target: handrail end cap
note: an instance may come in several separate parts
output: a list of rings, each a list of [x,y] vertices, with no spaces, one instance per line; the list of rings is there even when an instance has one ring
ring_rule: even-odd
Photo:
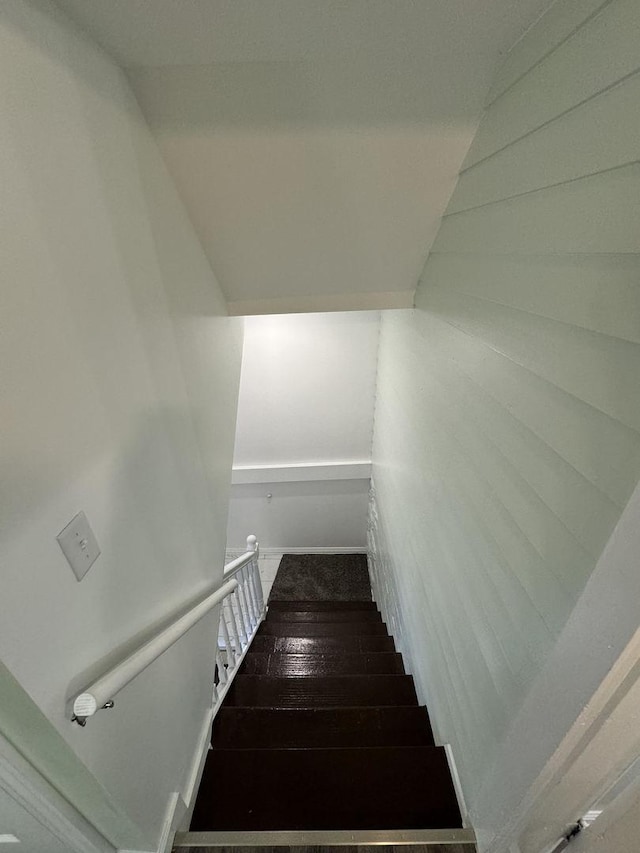
[[[98,707],[95,697],[89,693],[81,693],[75,699],[73,705],[73,713],[78,717],[86,717],[91,716],[96,713]]]

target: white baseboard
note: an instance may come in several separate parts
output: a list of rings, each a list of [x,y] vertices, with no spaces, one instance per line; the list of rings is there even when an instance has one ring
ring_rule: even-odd
[[[444,748],[460,812],[462,820],[462,824],[463,828],[469,828],[468,812],[458,771],[451,744],[444,744]]]
[[[211,707],[206,714],[194,754],[190,771],[182,793],[182,799],[185,805],[185,810],[181,817],[180,824],[180,829],[188,829],[195,805],[196,796],[204,769],[206,759],[210,746],[211,729],[214,717],[215,707]]]
[[[174,792],[170,796],[165,812],[165,817],[163,823],[162,831],[157,845],[151,853],[171,853],[174,837],[179,825],[184,807],[184,803],[181,796],[178,792]],[[144,851],[125,849],[120,848],[117,853],[150,853],[150,851]]]
[[[260,547],[260,557],[273,558],[287,554],[298,554],[302,555],[311,554],[366,554],[367,550],[366,545],[360,546],[345,546],[323,547],[312,546],[302,547]],[[241,545],[236,548],[227,548],[225,559],[227,562],[236,557],[241,555],[245,550]]]
[[[175,833],[181,821],[182,814],[185,808],[185,802],[177,791],[171,795],[167,810],[167,814],[161,837],[157,849],[157,853],[171,853]]]
[[[44,777],[0,731],[0,791],[41,825],[42,830],[47,832],[70,853],[108,853],[114,849],[112,844],[83,816],[79,810]],[[23,849],[23,845],[18,844],[17,849]]]
[[[214,714],[214,706],[208,710],[205,717],[192,762],[191,770],[187,777],[187,781],[184,787],[182,795],[184,801],[188,807],[192,807],[195,794],[198,788],[210,742],[210,737]]]
[[[210,733],[213,720],[214,707],[207,710],[196,746],[189,771],[182,792],[175,792],[170,795],[166,810],[162,830],[158,844],[153,853],[171,853],[174,837],[178,830],[187,830],[189,825],[195,805],[196,796],[203,771],[210,742]],[[117,853],[143,853],[143,851],[121,850]]]
[[[260,554],[263,556],[271,556],[287,554],[297,554],[301,555],[312,554],[366,554],[366,545],[359,546],[315,547],[311,546],[307,547],[274,547],[260,548]]]

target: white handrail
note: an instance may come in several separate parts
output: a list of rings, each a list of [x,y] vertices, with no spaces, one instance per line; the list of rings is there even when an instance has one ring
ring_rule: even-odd
[[[88,717],[94,715],[99,709],[113,707],[113,697],[177,641],[194,625],[217,605],[227,598],[230,603],[230,617],[222,608],[223,642],[222,648],[227,654],[227,662],[222,666],[218,650],[214,654],[220,682],[228,688],[232,675],[254,636],[264,611],[257,559],[259,553],[256,536],[249,536],[247,542],[249,550],[241,557],[225,566],[223,584],[174,622],[151,638],[105,674],[90,684],[74,698],[72,706],[73,712],[72,720],[84,726]],[[247,628],[239,637],[236,622],[236,611],[241,624],[246,624]],[[248,594],[250,583],[260,588],[260,596]],[[214,686],[214,700],[222,699]],[[246,566],[246,570],[238,577],[234,577]]]
[[[85,718],[94,714],[107,703],[124,687],[181,637],[217,604],[238,587],[238,582],[232,579],[218,589],[164,630],[152,638],[88,687],[76,697],[73,703],[73,713],[78,718]]]

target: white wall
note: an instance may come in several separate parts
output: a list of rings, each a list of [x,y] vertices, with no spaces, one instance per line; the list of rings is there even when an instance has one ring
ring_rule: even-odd
[[[422,277],[414,310],[383,315],[373,458],[374,499],[371,545],[377,591],[386,598],[389,622],[397,629],[422,698],[427,700],[439,739],[452,742],[473,821],[481,832],[485,850],[510,813],[489,780],[498,755],[505,788],[523,780],[522,745],[506,756],[500,751],[537,675],[541,672],[640,476],[640,290],[639,286],[640,114],[638,110],[640,8],[635,0],[578,4],[560,0],[509,56],[499,76]]]
[[[248,532],[256,531],[262,546],[279,548],[302,547],[365,547],[366,518],[379,327],[379,312],[355,312],[347,313],[247,317],[246,322],[234,460],[234,479],[228,529],[228,545],[233,548],[243,545]],[[362,463],[353,471],[353,463]]]
[[[221,578],[241,347],[241,326],[226,317],[225,303],[123,75],[90,40],[73,29],[52,4],[3,3],[0,21],[0,179],[3,201],[1,214],[2,430],[0,650],[2,659],[101,784],[113,804],[129,814],[149,850],[156,845],[171,792],[182,792],[210,701],[214,622],[203,621],[117,697],[115,711],[98,714],[84,730],[69,723],[64,704],[73,682],[130,637]],[[81,584],[75,580],[54,537],[81,508],[86,512],[103,553]]]
[[[349,312],[345,313],[246,317],[234,460],[234,466],[280,465],[290,463],[347,461],[370,459],[379,322],[379,312]]]

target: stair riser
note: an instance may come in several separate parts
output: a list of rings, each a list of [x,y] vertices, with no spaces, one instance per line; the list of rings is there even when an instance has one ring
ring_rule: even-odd
[[[391,674],[404,674],[402,659],[400,654],[382,653],[362,655],[266,655],[251,653],[245,657],[240,673],[251,675],[300,676]]]
[[[252,651],[262,653],[335,654],[355,654],[385,652],[395,652],[393,640],[390,636],[376,636],[308,637],[277,637],[262,634],[255,637],[251,647]]]
[[[199,796],[191,827],[194,831],[214,828],[219,830],[348,829],[386,829],[460,826],[461,821],[444,751],[434,747],[410,747],[404,748],[292,750],[213,750],[208,755]]]
[[[428,715],[424,707],[396,707],[312,709],[263,709],[222,707],[213,725],[212,741],[213,747],[255,748],[310,748],[408,746],[423,746],[434,745]]]
[[[302,601],[298,600],[287,601],[281,600],[269,600],[268,604],[270,612],[276,610],[289,611],[325,611],[334,612],[347,610],[352,611],[377,610],[377,606],[375,602],[371,601],[320,601],[306,600]]]
[[[228,707],[280,707],[297,708],[314,707],[375,706],[418,705],[412,677],[399,675],[345,676],[330,676],[322,678],[282,678],[266,676],[237,675],[223,704]]]
[[[347,623],[292,623],[273,621],[266,621],[261,624],[257,635],[268,635],[282,637],[319,637],[328,636],[332,637],[353,636],[387,636],[386,626],[382,623],[377,622]]]
[[[282,623],[342,623],[369,622],[378,623],[382,622],[381,614],[377,611],[370,610],[356,611],[340,611],[336,612],[322,611],[289,611],[276,610],[267,612],[267,622],[276,621]]]

